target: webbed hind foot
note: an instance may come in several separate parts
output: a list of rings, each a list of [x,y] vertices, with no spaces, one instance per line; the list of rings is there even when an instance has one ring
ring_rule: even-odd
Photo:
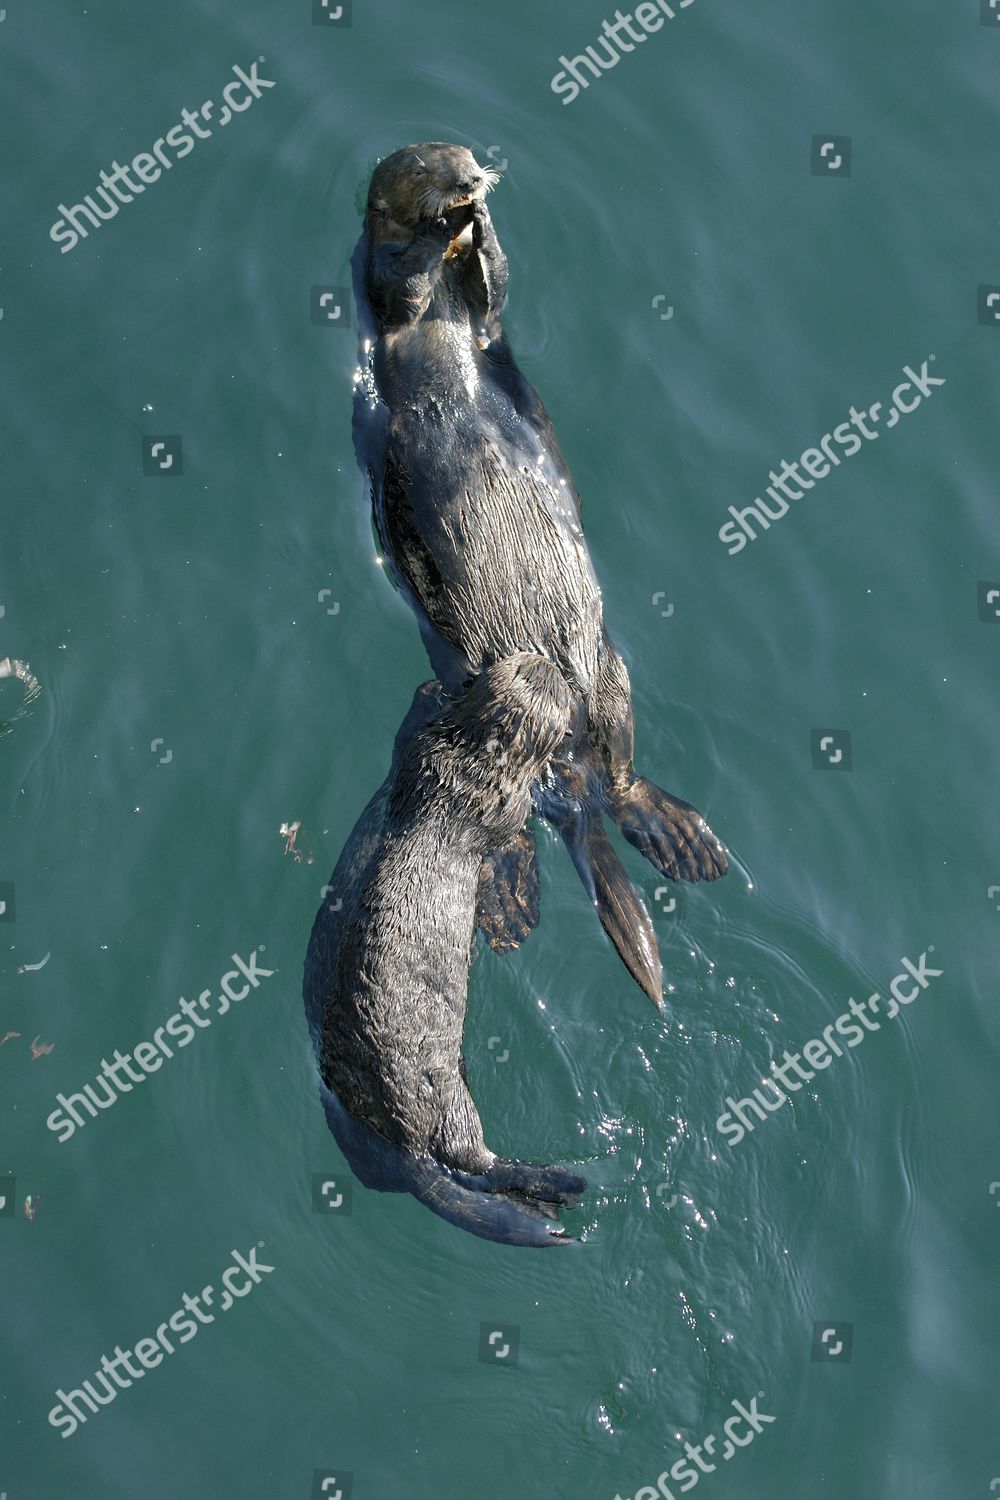
[[[554,1217],[558,1206],[572,1208],[577,1206],[581,1194],[586,1190],[587,1182],[583,1176],[559,1166],[537,1164],[519,1160],[499,1157],[484,1175],[483,1180],[491,1191],[521,1195],[541,1206],[549,1205]]]
[[[623,796],[608,798],[608,810],[626,838],[667,878],[675,880],[713,880],[725,874],[728,868],[728,861],[722,844],[699,811],[690,804],[672,796],[646,778],[637,778]]]
[[[506,1244],[542,1248],[576,1243],[559,1221],[559,1207],[575,1207],[575,1197],[564,1194],[562,1198],[550,1196],[558,1190],[555,1179],[546,1189],[549,1197],[531,1197],[511,1186],[508,1190],[495,1170],[499,1163],[479,1177],[452,1171],[425,1157],[418,1163],[417,1179],[410,1189],[419,1200],[446,1220],[479,1237]],[[538,1173],[557,1172],[583,1189],[584,1180],[555,1168],[533,1168]],[[508,1163],[511,1167],[528,1166],[521,1163]]]

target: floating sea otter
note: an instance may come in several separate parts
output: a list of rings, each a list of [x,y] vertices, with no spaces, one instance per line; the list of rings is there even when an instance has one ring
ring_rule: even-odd
[[[449,694],[514,651],[539,652],[556,665],[582,706],[575,734],[536,793],[536,807],[562,834],[602,922],[632,975],[657,1004],[662,999],[662,975],[653,924],[601,826],[602,808],[664,877],[713,880],[728,868],[724,849],[699,812],[633,772],[633,724],[628,673],[605,633],[600,592],[583,536],[577,494],[541,400],[515,364],[500,323],[509,272],[483,199],[497,177],[459,146],[431,142],[397,152],[378,164],[370,183],[365,233],[354,261],[362,331],[372,333],[355,409],[358,458],[370,475],[376,527],[394,576],[417,614],[432,666]],[[486,866],[481,893],[481,925],[495,948],[515,945],[537,920],[535,853],[531,835],[525,832]]]
[[[328,1121],[355,1174],[369,1188],[411,1192],[439,1215],[482,1237],[511,1244],[545,1246],[569,1241],[557,1222],[560,1207],[574,1206],[586,1180],[569,1170],[497,1157],[488,1147],[469,1087],[461,1051],[480,871],[488,851],[511,841],[522,829],[531,806],[531,789],[569,733],[573,700],[560,672],[544,658],[521,653],[483,670],[463,697],[441,709],[441,683],[424,684],[397,736],[390,774],[363,812],[338,861],[314,925],[305,963],[304,994],[311,1035],[319,1059]]]

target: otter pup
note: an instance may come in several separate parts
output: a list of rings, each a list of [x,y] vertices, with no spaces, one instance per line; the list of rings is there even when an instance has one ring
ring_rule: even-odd
[[[441,683],[422,686],[397,737],[390,774],[360,818],[334,871],[313,928],[305,964],[304,993],[309,1024],[320,1065],[327,1119],[356,1174],[368,1187],[411,1192],[435,1212],[479,1236],[511,1244],[540,1246],[569,1242],[558,1223],[559,1206],[574,1206],[586,1180],[561,1168],[499,1158],[486,1146],[461,1052],[479,873],[487,853],[517,837],[529,813],[532,783],[545,776],[549,762],[570,731],[571,695],[558,669],[541,657],[520,653],[483,670],[462,699],[440,708]]]
[[[538,809],[560,830],[603,924],[633,976],[657,1004],[662,999],[662,976],[653,925],[602,828],[602,807],[661,874],[672,879],[715,879],[728,869],[722,845],[696,809],[635,774],[629,677],[604,628],[601,596],[582,531],[577,493],[541,399],[516,366],[500,325],[509,272],[484,200],[498,176],[460,146],[434,142],[400,150],[379,163],[370,181],[365,234],[355,256],[359,301],[365,362],[354,416],[359,460],[370,476],[376,528],[398,584],[415,610],[433,667],[449,692],[512,651],[536,650],[555,663],[585,709],[571,745],[554,763],[554,783],[537,801]],[[511,946],[534,923],[534,843],[525,834],[483,873],[483,927],[494,946]]]

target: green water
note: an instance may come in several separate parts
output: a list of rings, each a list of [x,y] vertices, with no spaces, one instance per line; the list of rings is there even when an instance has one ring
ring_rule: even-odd
[[[313,24],[310,3],[9,0],[0,33],[4,173],[0,281],[3,378],[0,656],[28,662],[42,692],[21,716],[24,683],[1,680],[0,1036],[0,1178],[3,1317],[0,1490],[10,1500],[212,1497],[632,1497],[668,1474],[688,1442],[720,1436],[697,1490],[707,1500],[986,1498],[1000,1467],[995,1425],[1000,1154],[995,1125],[998,828],[992,774],[997,725],[996,383],[1000,343],[995,198],[1000,31],[978,0],[693,2],[566,106],[549,80],[601,33],[601,5],[354,3],[352,25]],[[725,882],[665,892],[631,849],[624,854],[655,912],[670,989],[662,1019],[631,984],[592,916],[563,847],[542,833],[543,921],[520,953],[475,964],[466,1044],[473,1090],[495,1150],[580,1164],[591,1182],[568,1249],[547,1256],[472,1239],[408,1198],[353,1190],[350,1212],[314,1212],[314,1181],[348,1182],[319,1105],[300,999],[301,962],[323,881],[388,761],[393,733],[427,667],[415,623],[378,568],[350,431],[354,334],[310,321],[310,289],[348,285],[359,193],[378,154],[435,137],[461,141],[507,171],[490,204],[511,265],[510,339],[549,408],[578,484],[611,632],[633,673],[639,769],[704,809],[734,857]],[[715,1121],[769,1070],[924,953],[943,974],[731,1147]],[[45,1125],[56,1104],[141,1041],[257,949],[273,973],[67,1140]],[[274,1271],[160,1361],[65,1439],[47,1413],[113,1354],[146,1338],[250,1248]],[[60,214],[208,100],[259,59],[268,88],[65,254],[48,234]],[[717,533],[781,468],[879,400],[883,425],[734,556]],[[775,1421],[723,1462],[722,1423],[752,1400]],[[933,355],[927,397],[888,428],[891,392]],[[298,862],[278,833],[298,820]]]

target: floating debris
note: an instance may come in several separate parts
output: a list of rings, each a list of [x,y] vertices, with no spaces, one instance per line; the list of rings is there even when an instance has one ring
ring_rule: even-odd
[[[29,1221],[33,1221],[36,1216],[41,1197],[41,1194],[31,1195],[29,1193],[24,1202],[24,1215]]]
[[[301,827],[301,822],[297,820],[290,823],[281,823],[278,834],[285,840],[284,854],[291,854],[296,862],[301,863],[303,858],[303,853],[296,845],[297,836]],[[306,857],[306,864],[312,864],[314,860],[314,853],[310,850]]]
[[[45,1044],[40,1042],[40,1037],[36,1037],[31,1043],[32,1057],[33,1060],[50,1053],[54,1050],[54,1044]]]
[[[48,952],[39,963],[20,965],[16,972],[20,974],[37,971],[44,967],[52,956]]]

